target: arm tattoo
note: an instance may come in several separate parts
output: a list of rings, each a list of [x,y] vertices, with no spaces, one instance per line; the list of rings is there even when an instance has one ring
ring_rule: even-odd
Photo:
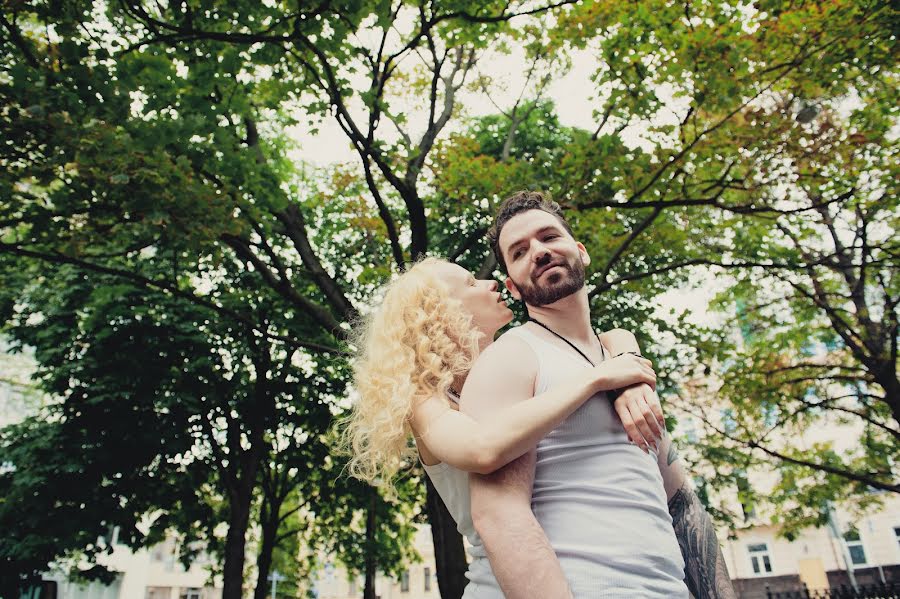
[[[673,525],[685,562],[686,583],[692,595],[697,599],[732,599],[736,598],[712,522],[693,490],[685,483],[669,501],[669,510],[673,520]]]

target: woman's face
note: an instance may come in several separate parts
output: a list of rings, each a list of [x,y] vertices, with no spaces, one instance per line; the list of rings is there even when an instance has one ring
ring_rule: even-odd
[[[448,287],[451,296],[459,300],[463,306],[473,316],[473,325],[492,339],[495,332],[512,320],[513,313],[507,306],[498,290],[498,282],[491,280],[477,280],[466,269],[454,264],[439,264],[439,275]]]

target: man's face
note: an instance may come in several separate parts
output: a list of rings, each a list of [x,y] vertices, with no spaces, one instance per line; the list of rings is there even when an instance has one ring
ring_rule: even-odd
[[[544,211],[535,209],[523,212],[510,219],[502,229],[498,241],[507,266],[508,276],[506,284],[512,295],[532,306],[544,306],[555,302],[581,289],[585,280],[585,265],[589,264],[590,259],[583,245],[575,241],[556,217]]]

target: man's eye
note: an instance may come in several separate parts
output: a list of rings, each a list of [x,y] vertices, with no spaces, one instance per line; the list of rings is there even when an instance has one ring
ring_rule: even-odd
[[[521,250],[517,250],[519,251],[514,252],[512,258],[515,259],[516,259],[521,256],[522,253]]]
[[[547,235],[544,239],[546,241],[548,241],[554,239],[558,237],[558,235],[552,234],[551,235]]]

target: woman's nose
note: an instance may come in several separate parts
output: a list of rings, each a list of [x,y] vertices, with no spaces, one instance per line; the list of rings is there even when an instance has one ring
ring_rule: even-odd
[[[489,280],[484,282],[486,283],[488,289],[493,292],[497,290],[498,288],[498,284],[496,280]]]

